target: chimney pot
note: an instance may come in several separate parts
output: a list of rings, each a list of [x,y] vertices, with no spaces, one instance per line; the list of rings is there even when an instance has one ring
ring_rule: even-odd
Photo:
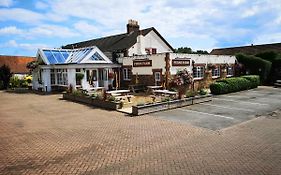
[[[128,20],[127,28],[127,32],[128,34],[135,31],[139,31],[139,27],[140,28],[138,24],[138,21],[130,19],[131,20]]]

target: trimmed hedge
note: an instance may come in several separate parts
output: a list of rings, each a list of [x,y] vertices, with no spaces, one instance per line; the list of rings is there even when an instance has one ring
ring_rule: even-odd
[[[271,69],[272,64],[271,62],[255,56],[251,56],[242,54],[237,54],[236,57],[239,63],[242,63],[246,68],[249,72],[251,74],[259,75],[261,80],[263,83],[266,82],[269,76]]]
[[[210,87],[211,93],[216,95],[219,94],[224,94],[232,92],[236,92],[238,91],[245,90],[253,88],[256,88],[259,84],[260,83],[259,76],[255,75],[248,75],[250,76],[245,76],[232,78],[228,78],[223,80],[220,80],[216,82],[211,84]]]

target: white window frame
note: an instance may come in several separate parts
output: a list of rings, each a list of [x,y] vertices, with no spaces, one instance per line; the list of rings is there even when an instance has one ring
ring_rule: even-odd
[[[154,78],[156,82],[161,82],[161,72],[155,72],[154,74]]]
[[[220,77],[220,67],[219,66],[217,67],[212,69],[212,78],[216,78]]]
[[[123,68],[123,80],[130,81],[131,80],[132,70],[131,68]]]
[[[203,79],[204,77],[204,66],[195,66],[194,69],[195,71],[193,73],[193,78],[196,79]]]
[[[230,77],[234,75],[234,70],[232,66],[228,66],[230,67],[227,67],[227,77]],[[231,71],[229,71],[230,68]],[[229,74],[230,73],[232,74]]]

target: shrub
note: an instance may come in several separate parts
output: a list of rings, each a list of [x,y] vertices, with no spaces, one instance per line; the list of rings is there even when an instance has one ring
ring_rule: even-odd
[[[205,89],[200,89],[199,91],[199,95],[206,95],[207,94],[207,90]]]
[[[15,88],[20,87],[20,79],[16,76],[12,76],[10,79],[10,86],[11,88]]]
[[[6,89],[8,88],[10,79],[12,75],[10,68],[6,65],[4,65],[0,67],[0,81],[2,85],[2,87],[0,87],[2,89]]]
[[[259,76],[253,75],[248,75],[250,76],[245,76],[233,78],[229,78],[222,80],[220,80],[216,82],[211,84],[210,87],[211,93],[216,95],[219,94],[223,94],[227,93],[240,91],[242,90],[246,90],[251,88],[255,88],[259,85],[260,81],[259,80]]]
[[[211,93],[216,95],[221,94],[223,94],[228,93],[229,85],[227,83],[221,82],[214,82],[216,83],[212,83],[210,86]]]
[[[236,56],[237,60],[245,66],[247,71],[251,74],[259,75],[262,83],[266,82],[269,76],[271,69],[272,63],[261,58],[255,56],[251,56],[242,54],[237,54]]]
[[[251,87],[249,88],[255,88],[259,86],[260,84],[260,79],[258,75],[248,75],[246,76],[242,76],[242,78],[244,78],[250,81],[251,83]]]

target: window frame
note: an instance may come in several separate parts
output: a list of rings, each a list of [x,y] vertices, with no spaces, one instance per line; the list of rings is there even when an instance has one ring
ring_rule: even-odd
[[[128,81],[130,81],[132,77],[132,68],[126,67],[124,67],[123,70],[123,80]]]
[[[215,67],[217,68],[212,68],[212,78],[217,78],[221,76],[221,71],[219,70],[221,70],[219,66]]]
[[[204,66],[194,66],[193,73],[193,77],[196,81],[196,78],[198,80],[199,79],[203,79],[204,77],[204,73],[205,69]],[[195,70],[197,71],[194,71]]]

